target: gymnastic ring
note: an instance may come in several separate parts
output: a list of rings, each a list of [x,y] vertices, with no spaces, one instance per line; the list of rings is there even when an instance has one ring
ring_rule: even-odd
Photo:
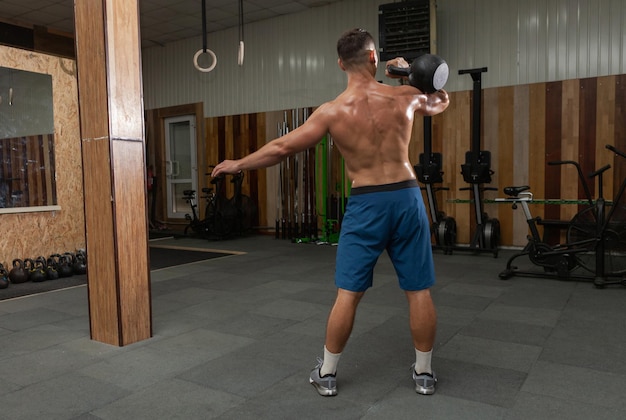
[[[202,48],[195,53],[193,60],[194,65],[196,69],[202,72],[209,72],[213,70],[216,66],[217,62],[217,58],[215,54],[212,50],[208,49],[205,51]],[[205,68],[201,67],[198,63],[198,57],[204,52],[208,53],[212,57],[213,61],[211,65],[210,66]]]

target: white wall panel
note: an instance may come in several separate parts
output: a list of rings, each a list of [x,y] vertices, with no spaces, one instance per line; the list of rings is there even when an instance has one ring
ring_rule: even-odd
[[[202,46],[202,38],[185,40],[160,47],[153,47],[143,50],[145,97],[145,108],[149,109],[203,101],[206,116],[216,116],[285,109],[307,106],[316,106],[336,96],[345,86],[345,74],[337,67],[336,54],[336,40],[343,31],[355,26],[367,28],[377,39],[378,27],[378,0],[349,0],[328,6],[315,8],[305,12],[250,24],[245,26],[245,57],[243,66],[237,66],[238,30],[234,29],[208,34],[206,46],[218,56],[218,64],[212,72],[202,74],[193,67],[192,57]]]
[[[502,86],[620,74],[626,73],[626,1],[622,0],[466,0],[438,0],[438,51],[450,64],[452,72],[447,88],[452,91],[470,89],[472,82],[455,73],[460,68],[488,67],[489,71],[483,75],[483,87]]]
[[[193,54],[203,46],[201,37],[143,50],[143,61],[145,108],[149,109],[204,101],[205,116],[215,116],[267,111],[318,105],[336,96],[345,86],[345,74],[337,68],[335,43],[341,32],[352,27],[364,27],[378,38],[378,6],[393,0],[347,0],[301,13],[245,25],[245,61],[242,67],[237,66],[238,28],[208,34],[208,47],[219,57],[216,69],[209,73],[201,73],[192,66]],[[504,86],[626,73],[626,0],[438,0],[437,19],[437,51],[450,63],[451,75],[446,88],[451,91],[468,90],[473,86],[468,75],[458,76],[458,69],[488,67],[488,72],[483,75],[483,87]],[[380,69],[377,79],[387,81]]]

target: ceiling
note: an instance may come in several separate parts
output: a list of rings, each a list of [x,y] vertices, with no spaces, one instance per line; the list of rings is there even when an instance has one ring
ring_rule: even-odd
[[[139,0],[142,47],[161,45],[177,40],[202,36],[202,0]],[[74,0],[0,0],[0,21],[26,26],[39,25],[52,29],[69,33],[74,33],[73,10]],[[244,24],[289,14],[298,13],[310,8],[323,6],[343,0],[243,0]],[[207,33],[218,31],[239,26],[239,0],[206,0]]]

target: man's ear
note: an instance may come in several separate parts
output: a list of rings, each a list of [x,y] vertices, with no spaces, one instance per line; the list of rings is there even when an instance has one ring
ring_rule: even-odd
[[[338,63],[338,65],[342,71],[345,71],[346,70],[344,65],[343,64],[341,59],[339,57],[337,61]]]

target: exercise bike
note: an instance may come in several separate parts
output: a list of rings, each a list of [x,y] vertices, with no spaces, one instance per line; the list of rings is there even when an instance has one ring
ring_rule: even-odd
[[[509,197],[497,201],[511,202],[514,210],[520,204],[524,212],[530,231],[527,244],[522,251],[509,258],[506,268],[498,275],[502,280],[508,279],[516,275],[535,277],[553,277],[564,280],[575,280],[592,281],[596,287],[601,288],[608,284],[626,284],[624,277],[626,273],[626,210],[623,195],[626,184],[626,179],[623,180],[607,215],[607,204],[603,195],[603,174],[612,166],[606,165],[588,175],[590,179],[598,178],[598,198],[594,201],[591,197],[590,191],[579,164],[572,161],[558,161],[547,163],[551,165],[574,164],[586,195],[588,206],[576,214],[567,226],[566,244],[549,245],[541,239],[537,226],[542,219],[532,217],[528,205],[533,200],[528,186],[514,186],[504,188],[504,193]],[[536,271],[520,270],[512,264],[514,260],[522,256],[528,256],[532,263],[543,268],[544,272]],[[612,146],[606,145],[607,149],[626,159],[626,155]],[[581,274],[573,273],[579,268],[586,272]]]
[[[196,194],[196,190],[183,190],[183,199],[190,205],[191,213],[185,214],[185,218],[188,222],[188,224],[184,229],[184,234],[188,236],[192,232],[204,238],[208,237],[210,232],[207,223],[198,217],[198,207]],[[203,188],[201,191],[207,195],[201,197],[207,199],[207,203],[210,199],[209,196],[213,194],[211,188]]]
[[[232,224],[232,233],[242,235],[251,230],[257,218],[257,207],[251,198],[247,195],[243,194],[242,189],[244,176],[243,172],[239,172],[233,175],[231,181],[234,185],[234,193],[232,197],[226,201],[224,212],[230,220]]]
[[[542,240],[537,225],[541,223],[541,218],[532,216],[528,204],[533,201],[533,195],[529,186],[510,186],[503,189],[508,198],[496,198],[496,201],[510,202],[513,209],[517,209],[520,204],[524,213],[530,233],[527,237],[528,242],[522,251],[511,256],[507,262],[506,269],[499,274],[500,279],[506,280],[516,275],[532,277],[555,277],[561,279],[574,279],[572,271],[578,267],[578,263],[575,257],[576,252],[586,252],[586,249],[577,249],[575,244],[550,245]],[[529,260],[535,265],[543,268],[544,272],[521,270],[513,264],[514,260],[523,256],[528,256]],[[582,280],[590,279],[584,276],[575,278]]]
[[[626,188],[626,178],[623,179],[617,193],[611,203],[605,203],[602,191],[602,179],[600,174],[599,181],[599,195],[594,207],[585,209],[575,215],[567,233],[567,242],[586,241],[596,244],[592,252],[582,253],[577,254],[577,260],[580,266],[594,274],[593,283],[598,288],[602,288],[607,285],[616,284],[626,285],[626,198],[623,193]],[[604,146],[617,156],[626,159],[626,154],[611,145]]]
[[[205,195],[200,198],[206,199],[206,205],[203,219],[199,218],[198,204],[195,190],[187,190],[183,191],[183,199],[190,204],[191,214],[186,214],[185,217],[188,223],[184,230],[185,235],[189,234],[193,232],[203,238],[208,239],[216,238],[223,239],[229,236],[232,230],[232,218],[225,214],[224,209],[226,200],[223,196],[223,182],[225,177],[222,175],[214,178],[210,181],[214,188],[202,187],[202,191]]]

